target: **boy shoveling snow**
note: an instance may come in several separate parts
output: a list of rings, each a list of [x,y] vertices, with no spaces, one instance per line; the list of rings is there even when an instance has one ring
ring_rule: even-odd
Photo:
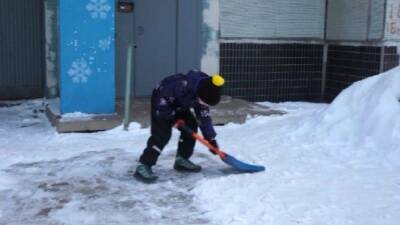
[[[158,177],[152,172],[152,166],[156,164],[157,160],[163,149],[171,137],[172,129],[176,122],[180,120],[184,122],[187,127],[196,132],[199,126],[205,139],[213,146],[219,148],[216,139],[215,141],[216,133],[212,124],[209,106],[213,106],[219,103],[221,96],[222,87],[225,81],[221,76],[217,74],[210,76],[200,71],[192,70],[185,74],[177,74],[164,78],[153,91],[151,98],[151,135],[147,142],[147,146],[144,150],[139,160],[139,164],[136,169],[135,173],[135,177],[143,181],[148,182],[155,181]],[[201,166],[197,165],[189,160],[193,152],[195,144],[195,139],[188,133],[181,131],[174,167],[177,171],[196,172],[201,171]],[[196,116],[189,110],[193,107]]]

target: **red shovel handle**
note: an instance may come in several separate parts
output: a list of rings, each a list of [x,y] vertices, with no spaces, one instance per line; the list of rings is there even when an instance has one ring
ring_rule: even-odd
[[[224,152],[222,151],[218,148],[214,146],[208,141],[203,137],[190,129],[190,128],[186,126],[183,120],[177,120],[177,121],[174,126],[174,127],[179,129],[191,135],[192,137],[200,142],[210,149],[212,151],[218,155],[223,159],[226,157]]]

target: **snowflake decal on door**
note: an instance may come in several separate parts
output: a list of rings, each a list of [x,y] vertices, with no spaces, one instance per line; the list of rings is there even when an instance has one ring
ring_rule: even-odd
[[[111,43],[111,37],[110,37],[103,39],[99,40],[98,45],[98,46],[101,50],[105,51],[109,49],[110,49]]]
[[[85,83],[87,82],[89,77],[92,73],[92,71],[89,66],[85,59],[81,58],[74,61],[73,60],[71,67],[68,71],[68,75],[71,77],[73,82],[76,83]]]
[[[111,6],[109,4],[107,0],[90,0],[90,2],[86,5],[86,9],[90,12],[92,18],[95,19],[99,18],[102,19],[106,19],[109,11],[111,10]]]

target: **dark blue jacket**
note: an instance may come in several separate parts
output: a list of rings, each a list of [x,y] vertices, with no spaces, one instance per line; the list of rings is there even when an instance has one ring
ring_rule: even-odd
[[[199,103],[197,99],[196,90],[200,80],[208,77],[208,75],[200,71],[192,70],[185,75],[183,74],[177,74],[169,76],[163,79],[154,90],[152,97],[152,106],[157,116],[167,120],[173,120],[177,111],[194,109],[196,116],[199,121],[199,126],[204,138],[211,139],[215,138],[216,133],[213,127],[210,115],[210,108]]]

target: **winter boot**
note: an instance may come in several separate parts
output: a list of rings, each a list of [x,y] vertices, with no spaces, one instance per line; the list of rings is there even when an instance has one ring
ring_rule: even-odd
[[[195,164],[188,159],[186,159],[178,155],[175,160],[174,167],[175,170],[185,172],[200,172],[202,168],[201,167],[201,166]]]
[[[152,172],[151,166],[150,166],[143,164],[139,164],[136,169],[136,171],[134,175],[137,179],[142,181],[146,183],[150,183],[155,181],[156,179],[157,181],[158,176],[154,175],[153,170]]]

